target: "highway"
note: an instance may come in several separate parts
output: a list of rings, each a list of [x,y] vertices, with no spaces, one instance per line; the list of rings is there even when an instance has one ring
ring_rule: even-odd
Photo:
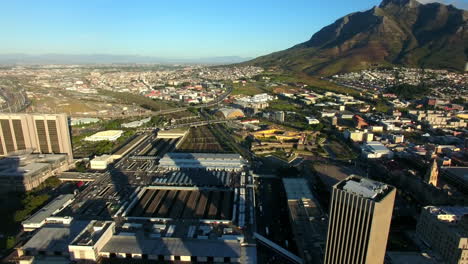
[[[202,121],[194,122],[186,124],[173,125],[173,126],[166,127],[166,129],[174,129],[180,127],[184,127],[188,125],[192,127],[207,125],[211,124],[226,123],[230,121],[231,120],[205,120],[207,121]]]

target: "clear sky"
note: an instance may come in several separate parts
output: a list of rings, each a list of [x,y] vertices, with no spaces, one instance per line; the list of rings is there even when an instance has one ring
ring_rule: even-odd
[[[52,53],[65,54],[102,54],[141,55],[176,58],[194,58],[214,56],[232,56],[255,57],[287,48],[307,40],[318,30],[348,13],[365,10],[379,4],[380,0],[221,0],[128,0],[124,1],[112,0],[29,0],[4,0],[0,9],[0,54],[15,53],[38,54]]]

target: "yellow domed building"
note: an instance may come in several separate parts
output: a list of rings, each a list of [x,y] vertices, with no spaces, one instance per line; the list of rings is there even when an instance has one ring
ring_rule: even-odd
[[[216,114],[216,115],[222,118],[229,119],[235,119],[245,117],[244,113],[242,110],[234,108],[220,108]]]

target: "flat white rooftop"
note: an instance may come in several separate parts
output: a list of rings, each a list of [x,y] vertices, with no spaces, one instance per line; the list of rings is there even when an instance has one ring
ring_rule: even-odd
[[[120,137],[123,133],[123,131],[121,130],[107,130],[105,131],[101,131],[94,134],[90,136],[85,138],[86,141],[92,141],[111,140],[115,140]]]

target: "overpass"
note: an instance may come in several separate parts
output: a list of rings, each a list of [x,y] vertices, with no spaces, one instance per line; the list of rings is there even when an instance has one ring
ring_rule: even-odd
[[[63,182],[81,182],[79,181],[88,182],[92,182],[100,178],[105,174],[101,173],[91,173],[71,172],[62,172],[61,174],[57,176],[58,179]]]
[[[182,127],[194,127],[207,125],[211,124],[226,123],[230,122],[232,120],[226,120],[222,119],[224,120],[210,120],[198,121],[189,123],[185,123],[181,124],[171,125],[163,127],[163,129],[167,130],[174,129]],[[161,129],[158,127],[150,127],[146,128],[140,128],[137,130],[142,131],[150,131],[158,129]]]
[[[273,174],[256,174],[252,173],[253,178],[259,178],[274,179],[282,179],[278,176]]]
[[[299,257],[293,254],[289,251],[280,246],[267,238],[255,232],[254,231],[254,236],[259,242],[272,249],[281,255],[285,257],[295,263],[300,264],[304,264],[303,260]]]
[[[226,123],[230,121],[231,120],[207,120],[203,121],[199,121],[190,123],[180,124],[169,126],[165,127],[165,129],[174,129],[176,128],[189,126],[192,127],[202,126],[211,124]]]

